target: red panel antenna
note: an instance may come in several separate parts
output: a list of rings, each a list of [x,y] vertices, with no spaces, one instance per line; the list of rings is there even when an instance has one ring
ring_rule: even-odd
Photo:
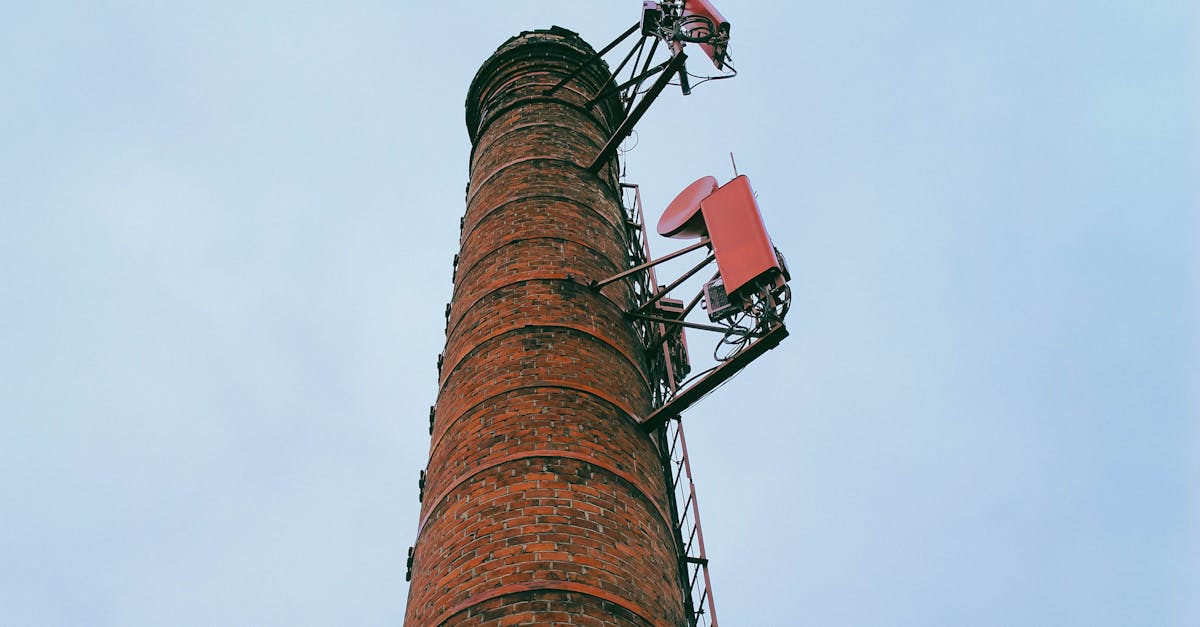
[[[729,22],[721,15],[709,0],[685,0],[682,15],[682,27],[691,32],[703,51],[707,54],[718,70],[723,69],[728,45],[731,27]]]
[[[744,287],[752,290],[755,279],[783,271],[763,222],[748,179],[744,174],[726,184],[703,200],[700,207],[704,223],[708,229],[717,263],[727,292],[732,296]]]

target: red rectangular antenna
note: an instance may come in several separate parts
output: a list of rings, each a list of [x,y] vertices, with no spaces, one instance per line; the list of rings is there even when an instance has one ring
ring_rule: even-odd
[[[711,24],[712,43],[698,43],[700,47],[710,58],[718,70],[723,69],[731,29],[730,24],[717,10],[709,0],[685,0],[682,13],[684,21],[701,18]]]
[[[741,175],[721,187],[701,201],[700,207],[726,291],[731,295],[761,276],[773,271],[782,272],[781,266],[764,225],[748,179],[745,175]]]

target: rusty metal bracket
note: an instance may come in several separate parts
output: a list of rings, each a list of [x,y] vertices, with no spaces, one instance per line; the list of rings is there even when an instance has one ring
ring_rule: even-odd
[[[780,324],[761,338],[727,360],[710,373],[678,393],[670,400],[640,421],[642,430],[652,432],[660,427],[670,419],[676,417],[717,387],[746,367],[749,363],[777,345],[789,335],[784,324]]]

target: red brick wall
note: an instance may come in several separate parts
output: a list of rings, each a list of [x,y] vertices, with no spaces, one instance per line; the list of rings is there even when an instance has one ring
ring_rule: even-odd
[[[599,294],[581,284],[617,273],[625,267],[625,232],[613,165],[596,176],[585,170],[618,123],[622,112],[615,96],[588,108],[584,104],[609,76],[605,64],[597,64],[548,99],[543,92],[586,59],[593,49],[568,30],[525,32],[503,44],[482,66],[469,91],[467,121],[473,145],[467,201],[427,470],[406,621],[409,626],[545,624],[600,625],[680,625],[685,623],[665,482],[655,447],[630,416],[647,414],[650,396],[642,350],[621,309],[629,304],[628,288],[616,283]]]

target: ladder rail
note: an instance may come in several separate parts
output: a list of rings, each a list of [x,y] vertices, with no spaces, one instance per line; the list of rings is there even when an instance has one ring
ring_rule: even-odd
[[[664,478],[671,483],[668,492],[678,548],[682,587],[690,627],[718,627],[716,610],[694,481],[681,419],[666,420],[656,431],[656,440],[659,444],[664,466]],[[670,333],[676,332],[661,321],[632,319],[646,347],[646,356],[654,382],[653,403],[659,408],[679,391],[669,344]],[[621,182],[622,198],[627,220],[629,268],[635,268],[647,263],[651,256],[639,186]],[[634,282],[634,293],[648,301],[660,295],[655,269],[653,265],[629,276]],[[687,307],[685,314],[694,308],[698,299],[694,299]],[[626,191],[632,191],[632,201],[625,202]]]

